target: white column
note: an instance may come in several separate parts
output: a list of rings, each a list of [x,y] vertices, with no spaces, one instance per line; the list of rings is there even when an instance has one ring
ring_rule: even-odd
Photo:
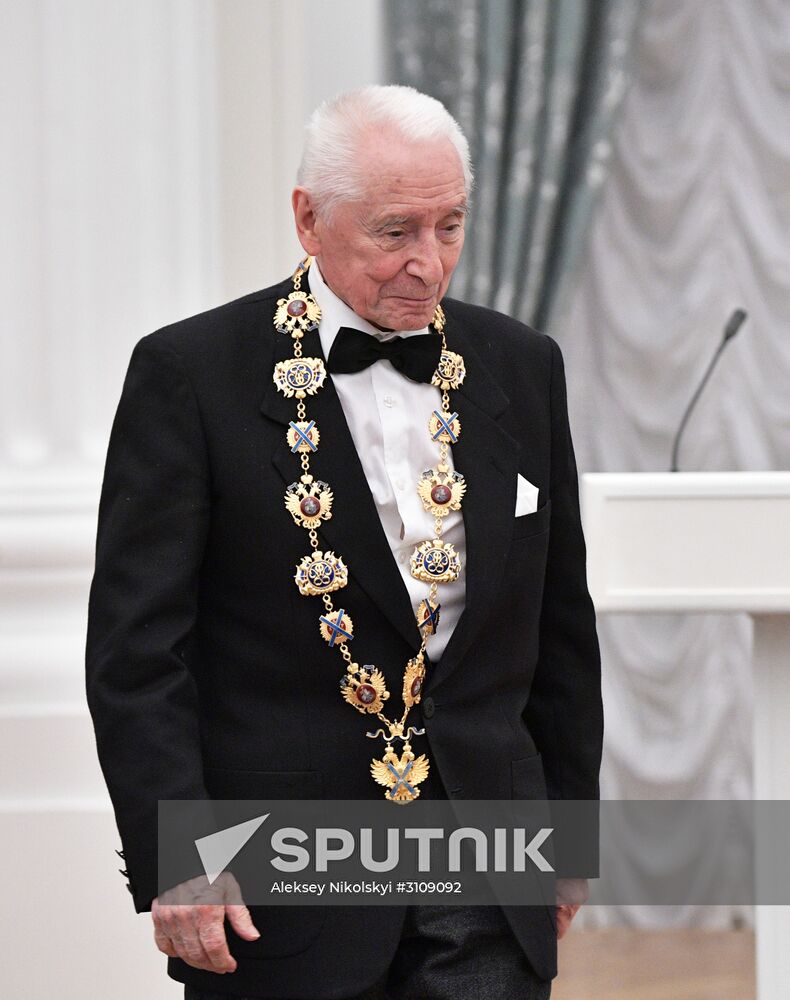
[[[134,916],[113,849],[119,844],[95,753],[84,697],[83,660],[88,588],[92,570],[98,495],[109,430],[133,344],[156,328],[281,279],[299,258],[288,209],[305,116],[319,91],[329,93],[376,78],[378,4],[300,0],[0,0],[0,121],[5,146],[0,161],[0,293],[3,304],[0,374],[0,761],[0,838],[5,848],[8,904],[17,915],[4,942],[12,958],[3,971],[3,995],[73,999],[106,995],[118,1000],[174,998],[184,992],[165,977],[165,959],[154,949],[149,918]]]
[[[5,317],[0,464],[4,474],[38,478],[45,470],[63,475],[102,461],[108,424],[130,347],[138,337],[182,313],[209,305],[216,295],[213,6],[199,0],[116,0],[109,4],[96,0],[31,0],[4,4],[2,45],[3,133],[7,138],[2,189],[4,232],[0,262]]]
[[[98,492],[108,432],[132,346],[145,332],[217,302],[214,5],[204,0],[4,0],[0,4],[0,111],[4,150],[0,163],[2,336],[0,372],[0,760],[0,837],[5,849],[9,917],[2,991],[7,996],[81,998],[87,996],[164,999],[181,995],[164,973],[165,960],[153,947],[150,919],[135,917],[113,850],[118,843],[84,701],[83,660],[87,593],[92,567]]]

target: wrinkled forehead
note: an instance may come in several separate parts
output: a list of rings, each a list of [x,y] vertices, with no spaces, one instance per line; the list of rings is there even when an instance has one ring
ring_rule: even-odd
[[[359,190],[363,201],[384,211],[406,209],[447,212],[466,205],[466,186],[460,155],[450,140],[444,137],[432,139],[410,140],[398,135],[380,133],[367,136],[360,142],[355,159]]]

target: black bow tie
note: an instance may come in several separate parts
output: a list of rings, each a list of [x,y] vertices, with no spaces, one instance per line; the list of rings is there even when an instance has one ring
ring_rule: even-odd
[[[384,342],[374,336],[352,328],[341,327],[331,347],[327,361],[327,370],[334,374],[354,373],[364,369],[381,359],[388,359],[395,369],[415,382],[430,383],[440,360],[442,340],[438,334],[425,334],[408,337],[395,337]]]

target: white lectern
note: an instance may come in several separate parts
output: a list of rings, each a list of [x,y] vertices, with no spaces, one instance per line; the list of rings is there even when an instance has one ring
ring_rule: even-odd
[[[749,612],[754,620],[754,799],[790,799],[790,472],[747,472],[743,473],[673,473],[587,474],[582,477],[581,499],[588,554],[588,581],[597,612]],[[759,1000],[777,1000],[790,996],[790,906],[756,906],[757,988]]]

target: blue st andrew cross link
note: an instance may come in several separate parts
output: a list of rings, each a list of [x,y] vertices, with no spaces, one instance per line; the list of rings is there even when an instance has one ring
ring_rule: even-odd
[[[387,762],[388,768],[396,779],[396,783],[389,791],[389,795],[393,798],[400,785],[404,785],[410,794],[415,794],[415,788],[405,778],[413,766],[413,761],[409,761],[407,765],[404,769],[402,775],[395,769],[391,762]]]
[[[308,425],[304,431],[298,427],[296,423],[291,421],[289,425],[294,431],[297,436],[295,443],[291,449],[292,453],[296,452],[302,443],[307,444],[312,451],[316,451],[317,447],[309,437],[309,433],[315,425],[314,419]]]
[[[352,633],[342,627],[341,623],[344,615],[344,609],[340,608],[337,614],[337,620],[333,621],[325,616],[320,616],[320,622],[326,625],[331,633],[328,646],[333,647],[339,635],[341,635],[348,639],[353,639]]]
[[[439,612],[441,607],[440,603],[434,606],[429,601],[426,600],[427,612],[421,624],[421,628],[430,625],[433,634],[435,634],[438,628]]]
[[[432,436],[432,440],[436,440],[441,434],[445,432],[449,434],[452,443],[456,442],[457,438],[452,429],[452,421],[458,417],[457,411],[450,415],[446,421],[440,411],[434,410],[434,414],[439,422],[440,426]]]

